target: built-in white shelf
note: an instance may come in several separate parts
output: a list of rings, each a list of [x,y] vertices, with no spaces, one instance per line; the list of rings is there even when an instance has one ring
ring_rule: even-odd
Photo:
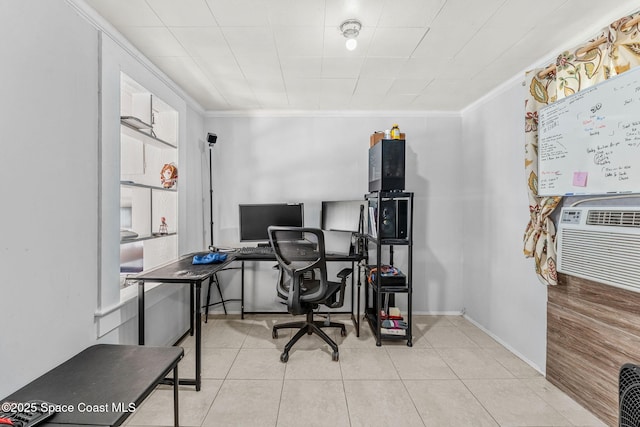
[[[155,190],[165,191],[172,192],[176,192],[178,188],[172,187],[174,188],[167,188],[163,187],[137,183],[132,181],[120,181],[120,184],[123,186],[133,187],[144,188]]]
[[[156,137],[148,133],[144,132],[140,129],[130,124],[126,120],[121,119],[122,129],[122,133],[136,139],[141,139],[143,142],[148,143],[158,148],[172,148],[174,149],[178,147],[173,144]]]

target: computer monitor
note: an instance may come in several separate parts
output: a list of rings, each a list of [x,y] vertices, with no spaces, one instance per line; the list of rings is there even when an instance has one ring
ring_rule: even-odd
[[[270,225],[303,227],[304,208],[302,203],[289,204],[285,203],[271,203],[269,204],[239,204],[239,219],[240,241],[245,242],[252,242],[269,241],[269,237],[267,229]],[[299,237],[296,235],[291,238]]]
[[[368,214],[366,210],[366,201],[360,200],[348,200],[344,201],[322,201],[321,229],[328,231],[342,231],[359,232],[359,224],[360,220],[361,206],[364,206],[363,219],[364,230],[367,230],[366,222]]]

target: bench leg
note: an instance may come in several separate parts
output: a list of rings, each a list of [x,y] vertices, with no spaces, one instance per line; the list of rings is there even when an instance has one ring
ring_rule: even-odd
[[[178,373],[178,366],[177,363],[173,370],[173,379],[174,377],[173,386],[174,412],[174,426],[179,427],[179,396],[178,392],[179,388]]]

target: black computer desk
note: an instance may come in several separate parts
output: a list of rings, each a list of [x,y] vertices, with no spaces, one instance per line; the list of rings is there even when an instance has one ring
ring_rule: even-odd
[[[202,345],[201,330],[201,317],[202,313],[201,298],[202,283],[210,279],[217,273],[228,268],[232,262],[241,262],[241,318],[244,319],[245,312],[244,308],[245,282],[244,278],[245,262],[250,261],[263,261],[276,262],[275,254],[242,254],[238,252],[229,252],[224,262],[208,264],[192,264],[193,257],[199,253],[194,253],[183,256],[176,260],[133,276],[127,279],[138,283],[138,341],[140,345],[145,345],[145,286],[146,282],[178,283],[190,285],[190,326],[189,333],[195,336],[195,379],[178,379],[179,384],[186,385],[194,385],[198,392],[201,388],[201,349]],[[355,267],[363,257],[359,255],[351,255],[326,253],[326,261],[331,262],[351,262],[354,269],[351,276],[352,284],[351,317],[358,337],[359,331],[360,292],[361,280],[360,268],[357,268],[357,307],[354,307],[354,294],[356,290]]]
[[[190,254],[173,261],[131,277],[127,280],[138,281],[138,345],[145,345],[145,283],[151,282],[190,284],[190,334],[194,335],[195,328],[195,379],[176,379],[181,385],[194,385],[199,392],[201,386],[201,293],[202,283],[224,268],[235,260],[234,254],[229,254],[224,262],[219,263],[194,265],[192,261],[195,254]]]

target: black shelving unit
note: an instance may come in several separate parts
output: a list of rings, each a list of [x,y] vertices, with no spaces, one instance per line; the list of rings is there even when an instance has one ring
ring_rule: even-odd
[[[407,251],[407,263],[399,269],[402,275],[398,276],[385,277],[381,274],[375,274],[373,282],[368,280],[365,289],[365,316],[376,338],[376,346],[382,346],[382,340],[407,340],[407,346],[412,347],[412,259],[413,239],[412,235],[413,221],[413,193],[401,191],[379,191],[365,195],[369,208],[369,226],[365,237],[367,250],[375,252],[375,262],[366,264],[367,278],[375,267],[375,272],[380,272],[383,265],[394,266],[394,251],[399,247]],[[408,326],[404,335],[382,333],[380,314],[381,310],[395,305],[396,296],[405,295],[407,302],[406,314],[402,315]],[[383,262],[383,248],[388,248],[388,262]]]

